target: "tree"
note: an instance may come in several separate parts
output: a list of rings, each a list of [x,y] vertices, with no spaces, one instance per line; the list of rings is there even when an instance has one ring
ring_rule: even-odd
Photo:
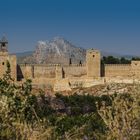
[[[124,57],[121,57],[120,59],[120,63],[123,64],[130,64],[132,62]]]
[[[137,61],[139,61],[140,59],[140,57],[132,57],[132,60]]]
[[[118,58],[111,56],[106,56],[108,57],[103,56],[102,60],[102,64],[130,64],[131,62],[131,61],[123,57],[119,58]]]
[[[37,118],[35,110],[35,106],[36,102],[32,102],[32,99],[36,98],[35,97],[31,92],[32,88],[31,84],[31,80],[28,80],[21,85],[16,84],[12,78],[11,77],[11,71],[9,62],[7,60],[7,68],[6,72],[3,77],[4,78],[0,78],[0,131],[0,139],[4,140],[25,139],[30,135],[30,131],[29,127],[31,126],[30,124],[34,125],[38,121]],[[30,116],[30,118],[29,118],[26,116]]]

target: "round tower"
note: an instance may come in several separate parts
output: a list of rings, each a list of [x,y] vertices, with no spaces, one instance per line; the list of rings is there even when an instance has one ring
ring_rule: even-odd
[[[89,49],[88,51],[87,49],[86,58],[86,62],[87,72],[87,76],[92,78],[96,78],[100,77],[101,73],[100,75],[101,67],[100,69],[101,65],[101,58],[100,51],[98,50],[93,49]]]

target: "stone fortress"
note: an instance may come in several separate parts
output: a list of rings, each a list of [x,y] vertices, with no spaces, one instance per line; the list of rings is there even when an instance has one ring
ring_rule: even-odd
[[[0,77],[2,77],[5,72],[7,68],[6,64],[8,60],[9,61],[11,68],[11,73],[12,77],[15,81],[20,82],[25,81],[25,79],[31,79],[33,83],[33,85],[40,86],[50,86],[55,90],[53,91],[58,91],[71,90],[72,88],[81,87],[89,87],[95,85],[108,83],[112,82],[123,83],[131,83],[139,79],[140,77],[140,61],[131,61],[131,64],[111,64],[101,65],[101,56],[100,51],[93,49],[91,49],[87,50],[86,57],[86,63],[84,64],[79,64],[75,65],[75,64],[62,65],[56,64],[57,65],[39,64],[17,64],[17,60],[16,55],[10,55],[8,52],[8,42],[7,40],[4,36],[0,41]]]

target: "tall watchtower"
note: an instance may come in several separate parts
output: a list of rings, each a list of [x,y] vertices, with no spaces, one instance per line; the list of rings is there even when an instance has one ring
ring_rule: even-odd
[[[8,59],[8,52],[7,48],[8,42],[6,38],[5,37],[2,37],[1,41],[0,39],[0,77],[4,76],[2,75],[6,73],[5,72],[7,68],[6,64]]]
[[[17,77],[16,66],[17,68],[16,57],[15,55],[9,55],[8,52],[8,39],[7,41],[6,37],[2,37],[2,39],[0,41],[0,78],[3,77],[3,73],[4,75],[7,69],[7,61],[10,63],[11,73],[12,78],[16,80]]]
[[[93,49],[89,49],[88,51],[87,49],[86,58],[86,62],[87,72],[87,76],[92,78],[96,78],[100,77],[101,73],[100,75],[101,67],[100,69],[101,65],[101,60],[100,51]]]
[[[0,41],[0,52],[8,52],[8,41],[4,35]]]

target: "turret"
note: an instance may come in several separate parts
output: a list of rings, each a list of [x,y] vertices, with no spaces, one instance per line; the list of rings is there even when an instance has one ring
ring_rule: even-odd
[[[101,67],[100,62],[101,64],[101,60],[100,51],[93,49],[89,49],[88,51],[87,49],[86,57],[86,61],[87,73],[87,77],[96,78],[100,77],[100,75],[101,71],[100,73],[101,68],[99,67]]]
[[[8,52],[8,42],[6,38],[7,37],[2,37],[2,39],[0,41],[0,78],[3,77],[3,73],[4,75],[7,69],[7,61],[9,62],[11,71],[11,75],[14,80],[18,79],[17,78],[17,74],[16,67],[17,67],[16,56],[14,55],[9,55]]]
[[[4,35],[0,41],[0,52],[8,52],[8,41]]]

